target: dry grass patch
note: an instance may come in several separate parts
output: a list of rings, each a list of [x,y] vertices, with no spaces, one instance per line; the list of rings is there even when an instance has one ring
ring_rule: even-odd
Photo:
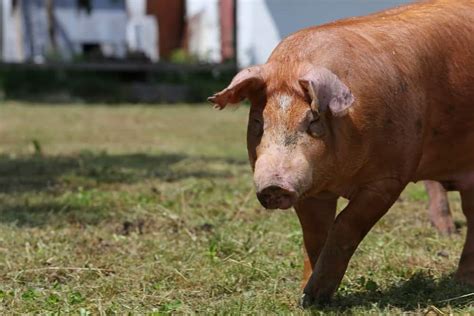
[[[218,113],[205,106],[156,106],[123,105],[119,107],[75,105],[52,106],[8,103],[1,106],[0,185],[0,310],[3,314],[24,313],[140,314],[193,313],[307,313],[298,308],[300,274],[302,269],[301,232],[294,213],[264,211],[255,200],[245,149],[246,108]],[[411,185],[386,217],[380,221],[362,244],[353,259],[333,304],[314,313],[388,314],[408,312],[415,313],[473,313],[474,290],[454,283],[451,278],[461,251],[465,229],[456,194],[450,197],[461,234],[448,238],[438,236],[428,223],[426,212],[426,196],[421,185]]]

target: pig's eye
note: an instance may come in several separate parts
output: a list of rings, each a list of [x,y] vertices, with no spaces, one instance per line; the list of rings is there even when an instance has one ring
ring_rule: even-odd
[[[321,137],[325,134],[325,130],[323,120],[319,117],[312,120],[309,125],[308,128],[307,132],[312,136],[317,138]]]

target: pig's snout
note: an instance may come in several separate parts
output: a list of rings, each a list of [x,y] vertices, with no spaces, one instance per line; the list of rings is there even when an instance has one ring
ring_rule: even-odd
[[[297,197],[297,193],[294,191],[286,189],[276,185],[272,185],[265,188],[257,192],[257,197],[264,208],[269,209],[287,209],[291,207],[295,204]]]

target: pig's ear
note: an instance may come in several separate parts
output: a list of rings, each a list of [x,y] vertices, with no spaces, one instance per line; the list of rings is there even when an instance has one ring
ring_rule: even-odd
[[[238,73],[233,79],[229,86],[223,90],[219,92],[208,98],[209,102],[213,103],[216,109],[221,109],[225,108],[227,104],[234,104],[239,102],[249,97],[250,94],[258,90],[263,88],[264,82],[261,73],[261,66],[255,66],[243,70]]]
[[[354,103],[355,99],[350,90],[336,75],[326,68],[314,68],[308,72],[299,80],[300,84],[310,97],[312,101],[311,106],[314,112],[325,112],[329,108],[331,112],[334,116],[342,116],[346,114],[353,103]]]

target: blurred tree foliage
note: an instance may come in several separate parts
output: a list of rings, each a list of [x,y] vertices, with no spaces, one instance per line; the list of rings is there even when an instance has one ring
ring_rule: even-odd
[[[50,102],[52,97],[60,95],[62,99],[67,98],[67,101],[79,100],[89,102],[106,102],[110,103],[133,102],[137,99],[132,92],[134,86],[140,85],[152,88],[161,86],[165,91],[168,86],[172,91],[174,87],[185,87],[186,94],[178,96],[179,102],[205,102],[208,96],[224,88],[236,73],[236,69],[232,67],[218,69],[211,66],[191,71],[184,65],[180,68],[172,67],[168,70],[165,66],[162,71],[144,72],[101,71],[62,69],[49,69],[25,67],[18,65],[4,65],[0,70],[0,94],[5,99],[44,101]]]

